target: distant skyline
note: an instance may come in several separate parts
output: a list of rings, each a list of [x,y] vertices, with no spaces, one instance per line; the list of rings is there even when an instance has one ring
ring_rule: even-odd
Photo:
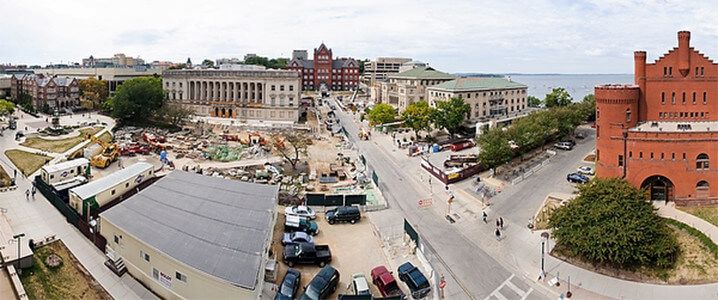
[[[90,56],[107,57],[120,53],[150,61],[185,62],[189,56],[196,64],[207,58],[242,57],[248,53],[271,57],[290,57],[293,49],[311,50],[323,42],[332,49],[335,56],[373,59],[378,56],[407,57],[426,62],[440,70],[453,73],[528,73],[631,74],[633,70],[633,50],[646,50],[649,63],[677,45],[676,32],[680,30],[692,31],[691,45],[711,58],[718,58],[718,15],[715,2],[658,0],[640,1],[621,0],[497,1],[403,1],[329,1],[232,1],[226,0],[192,1],[51,1],[47,0],[29,1],[0,0],[5,15],[0,30],[0,63],[39,65],[75,62]]]

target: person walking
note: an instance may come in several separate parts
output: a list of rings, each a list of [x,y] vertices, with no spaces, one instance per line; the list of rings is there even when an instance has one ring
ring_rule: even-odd
[[[499,218],[499,222],[500,226],[499,226],[503,231],[504,227],[504,222],[502,217]]]
[[[498,219],[496,219],[496,228],[501,228],[500,220]]]
[[[496,228],[495,233],[497,241],[500,241],[501,239],[501,233],[499,229],[500,228]]]
[[[36,191],[36,188],[33,184],[31,191],[32,198],[34,201],[35,197]]]
[[[486,212],[484,210],[482,213],[482,218],[485,224],[486,222],[487,224],[487,218],[488,216]]]
[[[30,191],[28,188],[25,193],[26,195],[26,200],[29,200]]]

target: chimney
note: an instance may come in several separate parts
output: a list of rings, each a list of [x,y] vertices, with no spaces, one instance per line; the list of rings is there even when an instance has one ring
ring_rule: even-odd
[[[690,31],[678,31],[678,41],[679,45],[678,50],[678,68],[682,76],[685,77],[689,74],[690,68]]]

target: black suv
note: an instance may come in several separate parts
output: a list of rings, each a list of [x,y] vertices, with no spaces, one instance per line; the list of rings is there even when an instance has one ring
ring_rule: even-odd
[[[341,206],[334,209],[328,210],[326,213],[326,219],[329,224],[333,224],[337,222],[349,222],[353,224],[357,221],[361,219],[361,215],[358,207],[352,206]]]
[[[327,299],[336,290],[339,280],[340,275],[337,270],[329,265],[327,265],[321,269],[305,288],[305,292],[300,297],[301,300],[312,300]]]

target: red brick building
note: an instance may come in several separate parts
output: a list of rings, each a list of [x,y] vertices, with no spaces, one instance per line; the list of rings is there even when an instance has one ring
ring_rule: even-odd
[[[652,200],[674,201],[678,204],[690,205],[718,203],[718,101],[718,64],[690,46],[690,32],[682,31],[678,33],[678,47],[670,50],[653,63],[646,63],[646,51],[634,52],[635,85],[604,85],[595,87],[597,122],[596,167],[598,177],[623,177],[636,186],[646,189]]]
[[[360,74],[358,62],[352,58],[333,58],[332,50],[327,48],[323,42],[319,47],[314,49],[313,60],[306,59],[306,51],[297,51],[294,52],[301,54],[295,55],[288,64],[288,69],[300,72],[302,79],[302,90],[319,90],[323,89],[335,91],[342,90],[354,90],[358,87]],[[300,53],[304,52],[304,56]]]
[[[73,108],[80,106],[79,93],[79,81],[74,78],[66,77],[48,76],[41,74],[20,74],[11,76],[11,97],[18,100],[22,94],[28,94],[31,98],[32,104],[36,109],[41,110],[47,108],[52,110],[56,109]]]

